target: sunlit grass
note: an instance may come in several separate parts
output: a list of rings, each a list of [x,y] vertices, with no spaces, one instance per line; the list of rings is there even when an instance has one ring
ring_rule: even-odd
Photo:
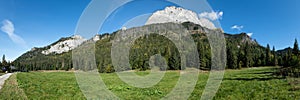
[[[32,72],[30,73],[19,73],[17,79],[18,79],[19,87],[23,89],[28,97],[28,99],[84,99],[84,95],[81,92],[76,81],[76,79],[74,73],[68,72]]]
[[[300,91],[290,91],[291,87],[288,80],[279,76],[277,76],[273,75],[273,73],[276,69],[270,67],[267,67],[263,68],[253,68],[234,71],[227,71],[222,83],[222,84],[215,98],[216,99],[251,99],[255,100],[262,99],[280,99],[278,100],[285,99],[299,99],[300,97]]]
[[[294,82],[291,86],[291,78],[286,79],[279,76],[276,76],[272,73],[276,70],[272,67],[262,67],[260,68],[253,68],[238,70],[226,70],[226,72],[222,83],[214,99],[239,99],[284,99],[299,99],[300,91],[297,87],[298,83]],[[21,89],[23,89],[28,99],[84,99],[84,96],[81,92],[76,81],[74,73],[68,72],[31,72],[29,73],[19,73],[17,76],[18,84]],[[160,82],[154,86],[150,88],[138,88],[127,84],[120,79],[116,73],[101,73],[100,75],[104,81],[108,89],[121,99],[159,99],[163,97],[169,93],[174,87],[180,76],[179,71],[168,71]],[[197,83],[194,90],[189,99],[199,99],[201,96],[205,87],[209,74],[208,72],[200,72]],[[8,91],[12,92],[18,90],[12,89],[10,90],[11,87],[7,86],[7,82],[3,91]],[[138,71],[137,74],[143,76],[149,74],[149,72]],[[0,98],[8,96],[8,94],[4,94],[0,93]],[[11,98],[17,97],[18,94],[14,95],[11,95]],[[15,77],[12,77],[8,80],[11,80]],[[293,80],[298,80],[294,78],[293,78]]]

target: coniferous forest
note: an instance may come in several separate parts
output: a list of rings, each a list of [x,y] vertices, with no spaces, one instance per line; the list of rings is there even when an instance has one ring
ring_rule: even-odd
[[[226,52],[227,56],[226,69],[238,69],[251,67],[270,66],[282,66],[282,67],[278,74],[282,75],[299,76],[300,65],[300,61],[299,49],[297,40],[295,40],[294,47],[276,51],[276,47],[269,45],[263,46],[250,37],[246,33],[234,34],[230,34],[224,33],[226,40]],[[181,70],[180,56],[178,51],[173,43],[165,37],[157,34],[150,34],[139,38],[135,41],[131,47],[129,55],[130,62],[129,62],[133,70],[149,70],[149,61],[150,57],[156,54],[161,54],[165,59],[168,66],[166,70]],[[15,66],[19,71],[53,70],[69,70],[73,68],[72,63],[72,52],[68,52],[60,54],[54,54],[45,55],[40,52],[50,47],[45,47],[43,48],[34,48],[34,50],[29,51],[18,58],[13,62],[8,64],[4,59],[1,65],[6,67],[4,68],[10,69],[7,66],[11,65]],[[209,70],[211,65],[211,48],[206,34],[210,34],[200,30],[205,29],[199,25],[194,24],[186,21],[186,23],[181,24],[186,27],[192,35],[193,38],[198,50],[199,56],[200,69]],[[106,33],[98,36],[102,39],[95,43],[96,64],[97,62],[98,71],[102,73],[109,73],[115,71],[111,60],[111,49],[112,45],[111,41],[114,39],[116,32],[110,34]],[[66,39],[68,38],[62,38],[58,42]]]

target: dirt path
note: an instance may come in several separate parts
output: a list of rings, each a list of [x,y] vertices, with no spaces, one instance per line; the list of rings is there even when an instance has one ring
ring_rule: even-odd
[[[1,76],[0,77],[0,88],[1,90],[5,82],[5,80],[6,80],[14,73],[7,73],[9,74],[5,74]]]

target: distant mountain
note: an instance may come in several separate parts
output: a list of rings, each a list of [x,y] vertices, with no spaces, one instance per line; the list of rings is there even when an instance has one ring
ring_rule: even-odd
[[[291,51],[292,53],[292,48],[290,47],[280,50],[277,50],[277,54],[283,55],[284,54],[288,53],[288,51]]]
[[[238,40],[242,43],[244,43],[248,42],[253,44],[257,44],[258,45],[257,41],[253,40],[248,34],[247,36],[247,33],[233,34],[223,33],[225,34],[225,38],[237,39]]]

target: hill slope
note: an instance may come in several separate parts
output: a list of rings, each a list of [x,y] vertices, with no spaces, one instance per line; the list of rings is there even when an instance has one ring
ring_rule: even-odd
[[[163,36],[155,34],[150,34],[143,37],[138,38],[133,44],[130,50],[130,63],[133,69],[137,69],[144,70],[149,69],[149,63],[148,61],[149,57],[158,53],[165,57],[166,60],[169,67],[167,69],[175,70],[180,68],[180,58],[179,53],[175,47],[175,46],[170,40]],[[68,70],[72,68],[72,49],[64,52],[54,52],[46,54],[42,52],[48,49],[54,45],[60,44],[69,39],[75,39],[70,37],[68,38],[63,38],[52,44],[48,46],[41,48],[35,48],[27,52],[18,58],[12,63],[20,69],[37,70],[54,70],[63,69]],[[265,48],[261,46],[244,33],[235,35],[229,34],[224,33],[227,42],[227,46],[234,55],[235,62],[246,62],[242,55],[238,53],[245,54],[245,47],[251,47],[251,52],[248,53],[252,55],[251,59],[251,66],[258,66],[263,64],[256,62],[261,62],[263,61],[258,61],[263,55]],[[190,22],[185,22],[181,24],[179,24],[184,26],[192,36],[197,46],[199,54],[200,63],[201,63],[200,67],[205,69],[210,68],[211,62],[211,55],[209,42],[206,35],[207,30],[216,31],[221,31],[219,30],[212,30]],[[95,46],[96,50],[96,62],[100,72],[113,72],[113,68],[111,61],[111,48],[112,44],[111,42],[114,38],[118,31],[111,34],[96,35],[97,39],[94,38],[90,39],[96,42]],[[150,25],[143,26],[139,28],[147,28],[151,27],[156,24],[152,24]],[[237,68],[237,65],[233,66],[228,66],[228,68]],[[244,64],[240,66],[244,66]]]

